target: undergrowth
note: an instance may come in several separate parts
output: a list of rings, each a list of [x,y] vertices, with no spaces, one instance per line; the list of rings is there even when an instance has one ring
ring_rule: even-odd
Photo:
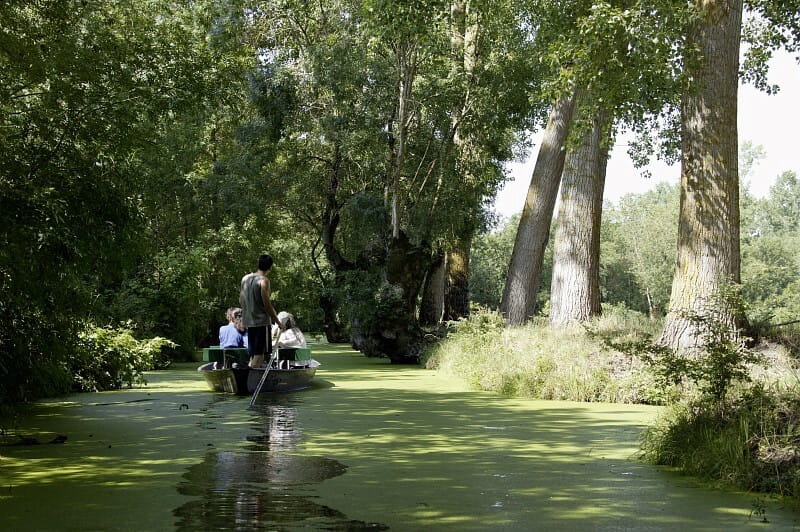
[[[723,402],[705,402],[682,403],[671,407],[655,424],[644,431],[641,440],[642,457],[649,462],[677,467],[687,473],[750,491],[766,492],[795,497],[800,496],[800,400],[796,389],[766,388],[757,383],[741,393],[736,399]]]
[[[506,328],[502,317],[496,312],[485,310],[475,311],[469,318],[453,323],[454,332],[445,340],[433,346],[426,356],[426,365],[463,378],[474,387],[507,395],[545,399],[663,404],[674,391],[661,388],[642,359],[608,347],[603,337],[613,337],[621,342],[650,337],[659,326],[640,314],[613,308],[587,325],[555,329],[548,327],[545,318],[537,318],[524,327]]]
[[[116,389],[126,386],[130,387],[136,384],[147,384],[143,375],[145,371],[164,368],[169,365],[169,361],[163,354],[163,348],[175,346],[173,342],[160,337],[143,340],[135,339],[132,331],[124,327],[105,327],[87,326],[83,332],[79,334],[74,355],[69,360],[69,366],[64,372],[73,376],[72,391],[98,391]]]

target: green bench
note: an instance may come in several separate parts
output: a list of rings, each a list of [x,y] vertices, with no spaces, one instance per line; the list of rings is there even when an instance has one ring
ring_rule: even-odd
[[[203,349],[203,361],[208,362],[217,362],[221,365],[227,356],[230,363],[234,362],[245,363],[249,362],[249,356],[246,348],[233,348],[223,349],[218,346],[213,346]]]
[[[233,348],[223,349],[218,346],[213,346],[203,349],[203,362],[217,362],[221,365],[227,356],[230,363],[234,362],[245,363],[249,362],[249,356],[246,348]],[[279,348],[277,360],[303,361],[311,359],[311,348]]]

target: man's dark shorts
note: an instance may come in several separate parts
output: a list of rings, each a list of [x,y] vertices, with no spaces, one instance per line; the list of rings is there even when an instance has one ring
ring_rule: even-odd
[[[271,335],[267,335],[268,326],[262,326],[258,327],[247,327],[248,345],[248,353],[251,357],[257,355],[266,355],[271,354],[272,349],[271,344]]]

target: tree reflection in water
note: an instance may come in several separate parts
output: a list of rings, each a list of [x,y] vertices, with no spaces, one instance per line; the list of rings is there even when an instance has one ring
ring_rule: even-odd
[[[274,529],[289,530],[293,528],[336,530],[386,530],[384,525],[350,520],[341,512],[314,502],[309,485],[346,473],[346,466],[328,458],[287,454],[293,452],[303,434],[296,422],[296,400],[287,395],[275,395],[259,400],[258,431],[262,434],[246,438],[252,444],[243,451],[213,451],[208,453],[203,462],[190,468],[178,488],[181,494],[198,497],[175,510],[178,530],[245,530]]]

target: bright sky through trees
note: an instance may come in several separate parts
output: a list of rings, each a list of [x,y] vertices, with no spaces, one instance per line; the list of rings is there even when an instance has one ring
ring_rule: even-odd
[[[778,52],[771,63],[770,82],[781,86],[777,95],[768,95],[755,89],[750,85],[740,85],[739,96],[739,142],[750,141],[755,145],[763,145],[767,156],[755,167],[750,178],[750,192],[759,197],[765,196],[778,175],[787,170],[800,171],[800,153],[796,141],[796,131],[800,122],[800,105],[797,99],[800,94],[800,67],[792,56],[784,52]],[[656,160],[650,167],[652,178],[644,178],[634,166],[627,154],[626,138],[622,137],[613,150],[609,162],[604,198],[615,202],[627,193],[640,193],[653,188],[659,182],[678,183],[681,168],[677,162],[673,167]],[[495,210],[506,218],[522,210],[539,146],[539,136],[534,139],[535,144],[525,162],[510,164],[509,168],[512,179],[498,195],[495,202]]]

